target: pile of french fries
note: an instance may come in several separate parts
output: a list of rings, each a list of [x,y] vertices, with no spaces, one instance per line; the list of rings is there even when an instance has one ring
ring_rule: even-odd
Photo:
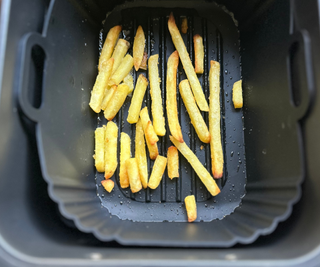
[[[221,142],[220,115],[220,63],[212,60],[209,75],[210,93],[210,100],[208,105],[197,75],[204,73],[204,49],[202,37],[198,35],[194,35],[195,67],[193,66],[180,32],[175,22],[173,14],[171,14],[168,21],[168,27],[176,50],[169,58],[167,64],[166,89],[166,108],[163,104],[160,83],[158,65],[159,55],[153,55],[149,57],[145,50],[145,36],[142,26],[138,27],[133,45],[133,55],[127,54],[131,43],[118,37],[122,30],[122,26],[115,26],[109,31],[101,52],[98,68],[99,72],[92,91],[89,105],[95,113],[100,113],[102,109],[108,124],[95,130],[95,165],[98,172],[104,172],[105,179],[100,183],[109,192],[113,191],[114,185],[113,176],[118,166],[117,147],[120,138],[120,150],[119,183],[122,188],[130,188],[134,194],[145,188],[157,189],[167,168],[169,179],[179,178],[179,151],[187,160],[212,196],[219,194],[220,190],[215,181],[223,176],[223,154]],[[204,143],[210,143],[212,166],[212,176],[184,141],[179,121],[177,106],[177,93],[176,76],[180,59],[188,79],[181,81],[179,85],[179,91],[194,128],[200,140]],[[136,151],[131,151],[131,140],[129,135],[122,131],[118,137],[118,127],[112,120],[118,113],[128,96],[133,92],[127,119],[128,124],[136,124],[136,130],[134,143]],[[173,145],[168,148],[167,157],[159,155],[158,146],[159,136],[166,136],[165,117],[165,110],[167,115],[170,134],[170,139]],[[196,220],[197,214],[195,197],[193,195],[185,197],[185,203],[189,222]],[[242,93],[241,80],[234,85],[234,108],[242,108]],[[148,107],[143,107],[143,102],[148,86],[150,86],[152,121],[149,115]],[[149,81],[142,73],[138,78],[134,87],[132,73],[133,66],[136,72],[140,69],[148,71]],[[154,163],[152,171],[149,178],[146,147],[150,158]],[[200,111],[209,112],[209,126],[207,126]],[[188,29],[186,17],[181,25],[182,33],[186,33]]]

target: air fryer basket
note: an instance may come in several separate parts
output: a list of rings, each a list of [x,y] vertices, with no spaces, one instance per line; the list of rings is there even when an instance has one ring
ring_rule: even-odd
[[[133,195],[122,191],[116,186],[115,192],[108,196],[99,186],[97,196],[94,165],[92,157],[94,147],[93,132],[97,126],[105,122],[101,115],[97,121],[96,116],[88,107],[90,92],[95,79],[98,59],[98,30],[102,27],[92,18],[82,20],[79,12],[78,17],[67,17],[71,4],[56,2],[51,6],[42,35],[28,34],[22,42],[19,92],[19,101],[22,111],[31,119],[37,122],[37,141],[43,175],[48,183],[49,194],[59,205],[61,213],[67,218],[72,219],[80,230],[93,233],[101,240],[116,240],[123,244],[181,246],[230,246],[238,242],[243,243],[253,242],[259,235],[271,233],[280,221],[286,219],[290,214],[292,206],[299,198],[303,172],[302,141],[298,122],[306,112],[309,105],[309,94],[307,90],[302,92],[302,104],[297,108],[290,103],[290,90],[282,90],[275,95],[266,78],[256,87],[246,86],[246,78],[250,81],[251,74],[259,78],[261,74],[253,70],[244,77],[244,96],[245,104],[244,119],[241,111],[236,112],[231,106],[231,91],[233,82],[240,78],[240,64],[238,35],[232,15],[216,4],[196,1],[184,3],[171,1],[155,2],[136,2],[121,5],[109,15],[104,25],[104,35],[109,27],[123,21],[126,38],[133,38],[136,27],[141,23],[147,33],[149,54],[161,54],[160,75],[164,81],[166,59],[174,49],[166,27],[166,16],[173,10],[177,21],[182,16],[188,16],[189,32],[184,38],[192,58],[192,47],[191,36],[199,31],[204,37],[206,48],[206,67],[211,59],[219,60],[222,67],[221,80],[222,122],[225,162],[225,177],[219,182],[223,192],[215,198],[208,198],[206,191],[181,156],[181,178],[172,182],[165,176],[159,190]],[[45,51],[46,58],[44,68],[43,94],[42,105],[36,110],[30,103],[28,97],[27,82],[30,51],[36,44]],[[306,63],[305,70],[310,62],[307,38],[303,32],[289,35],[285,42],[278,41],[277,47],[282,53],[278,63],[281,68],[277,77],[289,88],[288,71],[295,71],[292,58],[288,56],[292,44],[299,44],[304,53],[298,53]],[[201,151],[199,141],[189,124],[188,116],[182,113],[184,105],[179,101],[182,128],[185,140],[209,168],[209,151],[207,145]],[[200,223],[192,224],[184,223],[186,216],[180,201],[191,191],[197,196]],[[128,101],[116,119],[121,126],[128,106]],[[208,97],[207,69],[201,80],[205,92]],[[244,193],[246,170],[248,175],[246,194],[240,208],[236,209]],[[167,139],[161,141],[160,154],[164,154],[169,143]],[[122,131],[133,133],[132,126],[124,125]],[[185,78],[181,66],[178,75],[179,80]],[[306,80],[308,87],[312,78],[312,70]],[[246,124],[248,129],[244,129],[243,120],[250,120]],[[150,97],[146,96],[146,105],[150,105]],[[254,91],[258,89],[261,94],[259,99]],[[247,157],[247,167],[244,161],[244,149]],[[245,135],[246,146],[244,146],[243,131]],[[102,177],[97,175],[98,184]],[[276,67],[266,71],[273,72]],[[165,86],[162,82],[163,96]],[[163,221],[176,221],[171,223]]]

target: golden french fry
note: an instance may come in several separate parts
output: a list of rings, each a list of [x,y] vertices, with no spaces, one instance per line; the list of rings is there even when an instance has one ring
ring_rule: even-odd
[[[123,82],[129,86],[129,91],[128,95],[129,94],[133,91],[134,87],[134,84],[133,77],[130,73],[125,77]]]
[[[98,114],[101,110],[101,105],[104,98],[105,92],[107,90],[107,84],[110,77],[114,61],[113,57],[107,61],[102,63],[102,66],[96,79],[94,86],[92,90],[91,95],[89,106]]]
[[[182,17],[181,28],[181,32],[184,34],[186,34],[188,30],[188,21],[186,17],[184,17],[183,19]]]
[[[125,77],[129,74],[133,66],[133,59],[131,55],[127,54],[123,60],[122,61],[117,70],[114,72],[109,80],[108,85],[111,86],[115,85],[119,85],[121,81],[123,81]]]
[[[223,169],[224,161],[221,141],[220,122],[220,66],[219,62],[211,61],[210,64],[211,66],[209,74],[210,99],[209,125],[209,128],[211,136],[210,149],[211,147],[212,175],[217,179],[223,177]]]
[[[112,70],[112,74],[114,74],[120,65],[130,46],[130,43],[123,39],[119,39],[111,57],[112,58],[114,58],[114,65]]]
[[[161,98],[160,80],[158,70],[158,60],[159,56],[157,53],[157,55],[150,56],[148,66],[149,64],[149,74],[150,88],[151,100],[152,98],[151,110],[153,119],[153,123],[155,131],[158,136],[164,136],[166,132],[165,125],[165,119],[163,114],[162,97]]]
[[[107,192],[111,193],[112,189],[113,191],[114,186],[114,182],[110,179],[106,180],[101,181],[101,183],[104,188]]]
[[[101,109],[104,110],[105,110],[108,104],[114,93],[117,89],[117,86],[113,86],[110,88],[109,86],[105,91],[105,92],[103,100],[101,104]]]
[[[180,94],[182,97],[184,103],[189,115],[191,122],[195,129],[200,140],[205,143],[209,143],[210,141],[210,134],[207,126],[196,104],[190,88],[188,80],[184,80],[179,83]]]
[[[137,30],[136,35],[134,39],[133,50],[134,66],[136,71],[138,71],[140,67],[144,55],[145,43],[145,35],[143,30],[141,26],[139,26]]]
[[[204,71],[204,51],[203,38],[198,34],[193,37],[194,44],[195,58],[195,72],[198,74],[202,74]]]
[[[127,121],[131,124],[135,123],[138,121],[142,104],[145,93],[148,85],[148,81],[144,75],[140,74],[139,78],[138,78],[131,102],[131,104],[129,108]]]
[[[148,183],[148,187],[152,189],[156,189],[159,185],[162,179],[167,163],[167,158],[162,156],[158,155],[154,163],[151,175]]]
[[[186,144],[185,142],[181,143],[177,140],[174,137],[170,136],[170,140],[187,160],[193,168],[196,173],[213,197],[220,193],[220,190],[215,181],[208,171],[207,170],[201,163],[197,157]]]
[[[105,168],[104,159],[104,147],[105,133],[105,129],[104,127],[100,127],[95,130],[95,166],[98,172],[104,172]]]
[[[140,191],[142,188],[142,186],[140,178],[138,164],[136,158],[131,158],[126,161],[127,174],[128,173],[130,184],[130,188],[132,192],[132,193],[136,193]]]
[[[110,121],[111,120],[114,118],[122,106],[128,94],[129,90],[129,89],[128,85],[124,84],[120,84],[117,89],[113,94],[111,99],[110,99],[108,104],[104,112],[104,115],[106,119]]]
[[[183,137],[178,117],[177,98],[177,70],[179,62],[179,55],[177,51],[174,51],[170,56],[168,60],[167,67],[166,91],[167,98],[166,99],[166,105],[167,115],[169,127],[171,133],[175,138],[181,142],[183,142]]]
[[[177,28],[173,14],[171,13],[169,18],[168,25],[169,29],[172,39],[180,58],[186,74],[190,83],[192,90],[198,106],[199,106],[200,110],[205,111],[209,111],[209,107],[204,94],[201,86],[191,61],[185,45],[178,28]]]
[[[102,68],[102,65],[110,59],[117,41],[120,33],[122,29],[122,27],[118,25],[110,29],[105,40],[101,53],[99,60],[99,64],[98,69],[100,72]]]
[[[126,164],[127,159],[131,158],[131,140],[128,134],[121,132],[120,149],[120,174],[119,172],[120,184],[121,188],[125,188],[129,187],[129,178],[127,173]]]
[[[117,159],[117,155],[118,129],[117,125],[113,122],[109,121],[111,122],[108,122],[105,130],[105,178],[108,179],[113,176],[118,164]]]
[[[185,204],[188,218],[188,222],[192,222],[196,220],[197,216],[197,209],[196,204],[195,197],[194,195],[190,195],[186,197],[184,201],[185,201]]]
[[[147,70],[148,53],[146,52],[144,52],[142,61],[140,65],[140,69]]]
[[[151,121],[148,121],[147,126],[145,132],[146,137],[149,141],[151,145],[153,145],[159,141],[159,139],[155,132],[152,124]]]
[[[148,184],[148,169],[146,152],[145,145],[144,134],[141,119],[139,119],[136,125],[135,146],[135,157],[137,160],[139,171],[141,181],[143,188],[147,188]]]
[[[233,97],[232,95],[233,100],[234,108],[242,108],[243,106],[242,88],[242,80],[238,80],[240,81],[235,82],[233,86]]]
[[[177,148],[173,146],[170,146],[168,149],[167,155],[168,163],[168,175],[170,179],[177,178],[179,177],[179,157]]]

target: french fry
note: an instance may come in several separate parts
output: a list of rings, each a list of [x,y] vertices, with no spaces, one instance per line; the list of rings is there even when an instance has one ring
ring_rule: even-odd
[[[184,201],[185,201],[185,204],[188,218],[188,222],[192,222],[196,220],[197,216],[197,209],[196,204],[195,197],[194,195],[190,195],[186,197]]]
[[[198,34],[193,37],[194,44],[195,58],[195,72],[198,74],[203,74],[204,70],[204,50],[203,41],[202,37]]]
[[[136,123],[138,121],[144,96],[148,85],[148,81],[144,75],[140,74],[139,78],[138,78],[131,102],[131,104],[129,108],[127,120],[130,124]]]
[[[130,43],[123,39],[119,39],[111,57],[112,58],[114,58],[114,63],[112,71],[112,74],[114,74],[120,65],[130,46]]]
[[[195,129],[200,140],[205,143],[209,143],[210,141],[210,134],[207,126],[196,104],[190,88],[188,80],[184,80],[179,83],[180,94],[182,97],[184,103],[189,115],[191,122]]]
[[[140,112],[140,116],[147,141],[152,145],[153,145],[160,140],[155,132],[155,131],[149,116],[147,107],[144,107]]]
[[[133,50],[134,66],[136,71],[138,71],[140,67],[141,63],[143,59],[145,46],[145,35],[143,30],[141,26],[139,26],[136,32],[136,35],[134,39]]]
[[[110,99],[108,104],[104,112],[104,115],[106,119],[110,121],[111,120],[114,118],[122,106],[128,94],[129,90],[129,86],[125,84],[120,84],[117,89],[113,94],[111,99]]]
[[[151,175],[148,183],[148,187],[152,189],[156,189],[159,185],[162,179],[167,163],[167,158],[162,156],[158,155],[154,163]]]
[[[233,100],[234,108],[242,108],[243,106],[242,88],[242,80],[238,80],[240,81],[235,82],[233,86],[233,97],[232,95]]]
[[[209,125],[209,128],[211,136],[210,149],[211,147],[212,175],[217,179],[223,177],[223,169],[224,161],[221,141],[220,122],[220,66],[219,62],[211,61],[210,64],[211,66],[209,74],[210,99]]]
[[[119,85],[121,81],[123,81],[125,77],[129,74],[133,66],[133,59],[131,55],[127,54],[123,60],[122,61],[117,70],[114,72],[109,80],[108,85],[111,86],[115,85]]]
[[[119,172],[120,184],[121,188],[125,188],[129,187],[129,178],[127,173],[126,164],[127,159],[131,158],[131,140],[128,134],[121,132],[120,149],[120,174]]]
[[[128,95],[129,94],[133,91],[134,87],[134,84],[133,77],[130,73],[125,77],[123,82],[129,86],[129,91]]]
[[[135,157],[137,160],[139,171],[140,178],[143,188],[147,188],[148,184],[148,169],[146,151],[145,146],[145,142],[143,129],[141,120],[140,118],[136,124],[135,147]]]
[[[168,163],[168,175],[170,179],[177,178],[179,177],[179,156],[177,148],[173,146],[170,146],[168,149],[167,155]]]
[[[113,191],[114,186],[114,182],[110,179],[106,180],[101,181],[101,183],[104,188],[107,192],[111,193],[112,189]]]
[[[148,53],[146,52],[144,52],[142,61],[140,67],[140,69],[147,70]]]
[[[167,67],[166,91],[167,98],[166,99],[166,105],[167,115],[169,127],[171,133],[175,138],[181,142],[183,142],[183,137],[178,117],[177,98],[177,70],[179,62],[179,55],[177,51],[174,51],[170,56],[168,60]]]
[[[114,63],[114,59],[112,58],[107,61],[103,62],[91,93],[91,96],[89,106],[98,114],[101,110],[101,105],[104,98],[105,93],[107,89],[107,84],[111,74],[112,68]]]
[[[110,59],[117,41],[120,33],[122,29],[122,27],[118,25],[110,29],[105,40],[101,53],[99,60],[98,70],[101,71],[102,67],[102,65]]]
[[[117,125],[113,122],[108,122],[105,131],[105,178],[108,179],[113,176],[118,164],[117,159],[117,155],[118,129]]]
[[[162,101],[160,85],[160,80],[158,70],[158,60],[159,56],[157,53],[157,55],[150,56],[148,66],[149,64],[149,74],[150,88],[151,100],[152,98],[151,110],[153,119],[153,123],[155,131],[158,136],[164,136],[166,132],[165,125],[165,118],[164,120]]]
[[[105,133],[105,129],[104,127],[100,127],[95,130],[95,166],[98,172],[104,172],[105,168],[104,159],[104,147]]]
[[[110,88],[109,86],[105,91],[105,92],[103,100],[101,104],[101,109],[104,110],[105,110],[108,104],[114,93],[117,89],[117,86],[113,86]]]
[[[209,192],[210,192],[212,196],[215,196],[219,194],[220,190],[215,181],[208,171],[207,170],[201,163],[197,157],[186,144],[185,142],[181,143],[177,140],[174,137],[170,136],[170,140],[187,160],[193,168],[196,173]]]
[[[186,34],[188,30],[188,21],[186,17],[184,17],[183,19],[182,17],[181,28],[181,32],[184,34]]]
[[[178,28],[177,28],[173,14],[171,13],[169,18],[168,25],[171,36],[176,49],[177,50],[186,74],[190,83],[192,90],[198,106],[199,106],[200,110],[205,111],[209,111],[209,107],[204,94],[201,86],[191,61],[185,45]]]
[[[130,188],[132,192],[132,193],[136,193],[140,191],[142,188],[142,186],[139,173],[138,164],[136,158],[131,158],[126,161],[126,166],[130,183]]]

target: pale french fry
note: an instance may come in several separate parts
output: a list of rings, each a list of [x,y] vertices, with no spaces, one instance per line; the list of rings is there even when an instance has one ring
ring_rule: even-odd
[[[123,81],[125,77],[129,74],[133,66],[133,59],[131,55],[127,54],[123,60],[122,61],[117,70],[114,72],[109,80],[108,85],[111,86],[115,85],[119,85],[121,81]]]
[[[148,85],[148,81],[144,75],[140,74],[139,78],[138,78],[131,102],[131,104],[129,108],[127,120],[130,124],[136,123],[138,121],[144,96]]]
[[[105,133],[105,129],[104,127],[100,127],[95,130],[95,166],[98,172],[104,172],[105,168],[104,159],[104,149]]]
[[[176,49],[177,50],[186,74],[190,83],[192,90],[198,106],[199,106],[200,110],[205,111],[209,111],[209,107],[204,94],[201,86],[191,61],[185,45],[178,28],[177,28],[173,14],[171,13],[169,18],[168,25],[171,36]]]
[[[152,101],[151,108],[151,109],[153,120],[154,129],[157,135],[160,136],[164,136],[166,132],[165,125],[165,119],[163,113],[162,98],[161,96],[160,81],[158,69],[158,60],[159,56],[158,54],[150,57],[148,63],[149,67],[149,71],[150,91]]]
[[[134,39],[133,50],[134,66],[136,71],[138,71],[140,67],[144,55],[145,43],[145,35],[143,30],[141,26],[139,26],[136,32],[136,35]]]
[[[108,122],[105,131],[105,178],[108,179],[113,176],[118,164],[117,159],[117,151],[118,133],[118,129],[117,125],[113,122]]]
[[[96,79],[94,86],[92,90],[91,95],[89,106],[98,114],[101,110],[101,105],[104,98],[105,92],[107,90],[107,84],[111,74],[112,68],[114,63],[114,59],[112,58],[107,61],[102,63],[102,66]]]
[[[141,119],[139,119],[136,125],[135,146],[135,157],[137,160],[139,171],[141,181],[143,188],[147,188],[148,184],[148,169],[146,152],[144,134]]]
[[[134,84],[133,77],[130,73],[125,77],[123,82],[129,86],[129,91],[128,95],[129,94],[133,91],[134,87]]]
[[[190,195],[186,197],[184,201],[185,201],[185,204],[188,218],[188,222],[192,222],[196,220],[197,216],[197,209],[196,204],[195,197],[194,195]]]
[[[180,94],[182,97],[184,103],[189,115],[191,122],[195,129],[200,140],[205,143],[209,143],[210,141],[210,134],[207,126],[196,104],[190,88],[188,80],[184,80],[179,83]]]
[[[142,186],[140,178],[138,166],[136,158],[131,158],[126,161],[126,166],[129,179],[130,183],[130,188],[132,192],[132,193],[136,193],[140,191],[142,188]]]
[[[170,56],[168,60],[167,67],[166,91],[166,105],[167,115],[169,127],[171,133],[175,138],[181,142],[183,142],[183,137],[178,117],[177,98],[177,70],[179,62],[179,55],[177,51],[174,51]]]
[[[168,149],[167,155],[168,163],[168,175],[170,179],[177,178],[179,177],[179,156],[177,148],[173,146],[170,146]]]
[[[184,17],[183,19],[182,17],[181,26],[181,32],[184,34],[186,34],[188,30],[188,21],[186,17]]]
[[[110,29],[105,40],[101,53],[99,60],[98,70],[101,71],[102,67],[102,65],[110,59],[117,41],[120,33],[122,29],[122,27],[118,25]]]
[[[204,50],[203,41],[202,37],[198,34],[193,37],[194,44],[195,58],[195,72],[198,74],[202,74],[204,71]]]
[[[157,141],[158,143],[159,139],[154,130],[151,121],[148,121],[147,126],[145,130],[145,133],[146,137],[149,141],[151,145],[154,145]]]
[[[130,43],[123,39],[119,39],[112,55],[111,58],[114,58],[114,65],[112,70],[112,74],[114,74],[120,65],[130,46]]]
[[[210,149],[211,147],[212,175],[217,179],[223,177],[223,169],[224,161],[221,141],[220,122],[220,66],[219,62],[211,61],[210,64],[211,66],[209,74],[210,99],[209,125],[209,128],[211,136]]]
[[[114,93],[117,89],[117,86],[113,86],[110,88],[109,86],[105,91],[105,92],[103,100],[101,105],[101,109],[104,110],[105,110],[108,104]]]
[[[242,88],[242,80],[238,80],[240,81],[235,82],[233,86],[233,93],[232,97],[234,106],[234,108],[242,108],[243,106]]]
[[[140,67],[140,69],[147,70],[148,53],[146,52],[144,52],[142,61]]]
[[[140,115],[142,125],[144,133],[145,133],[146,141],[149,152],[149,156],[152,160],[156,159],[159,153],[158,154],[158,150],[157,143],[153,144],[150,143],[150,141],[146,135],[146,129],[150,120],[148,113],[148,111],[147,107],[146,107],[141,110]],[[150,139],[150,136],[149,137]]]
[[[208,171],[207,170],[201,163],[197,157],[186,144],[185,142],[181,143],[177,140],[174,137],[170,136],[170,140],[187,160],[193,168],[196,173],[213,197],[220,193],[220,190],[215,181]]]
[[[114,187],[114,183],[113,180],[109,179],[107,180],[105,180],[101,181],[101,183],[104,188],[107,192],[111,193],[111,191],[112,191]]]
[[[129,178],[127,172],[126,166],[126,162],[130,157],[131,159],[131,140],[128,134],[121,132],[120,149],[120,174],[119,172],[120,184],[121,188],[125,188],[129,187]]]
[[[154,163],[151,175],[148,183],[148,187],[152,189],[156,189],[159,185],[162,179],[167,163],[167,158],[162,156],[158,155]]]
[[[128,85],[124,84],[120,84],[117,89],[113,94],[111,99],[110,99],[108,104],[104,112],[104,115],[106,119],[110,121],[111,120],[114,118],[122,106],[128,94],[129,90],[129,89]]]

